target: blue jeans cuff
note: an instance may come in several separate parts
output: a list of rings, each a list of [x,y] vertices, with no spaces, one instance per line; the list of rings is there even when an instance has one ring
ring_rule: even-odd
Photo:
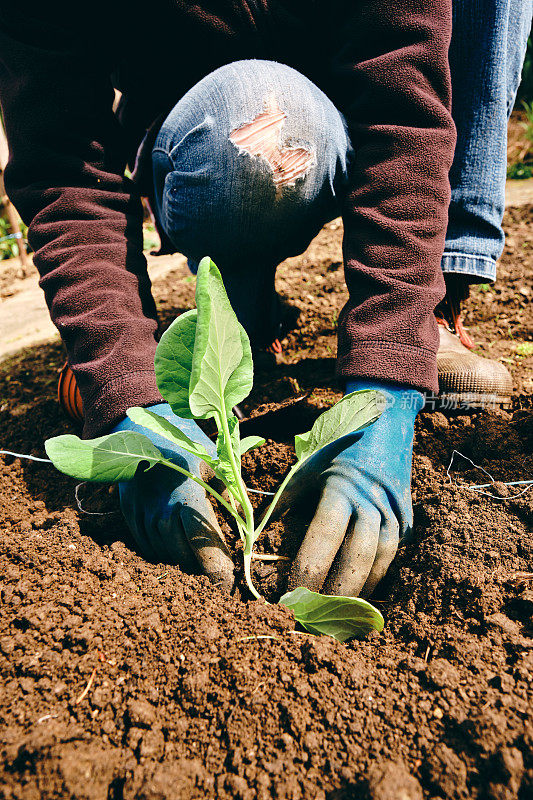
[[[494,282],[496,279],[496,261],[489,257],[485,256],[455,253],[444,253],[441,264],[444,273],[456,273],[472,277],[473,282]]]

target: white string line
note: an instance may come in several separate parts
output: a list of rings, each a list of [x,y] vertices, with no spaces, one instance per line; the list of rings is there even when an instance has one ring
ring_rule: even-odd
[[[474,467],[482,471],[491,480],[491,486],[494,482],[494,478],[489,472],[479,465],[476,464],[469,458],[456,449],[454,449],[447,469],[446,474],[451,484],[456,483],[451,477],[450,472],[455,456],[457,455],[461,457],[467,461]]]
[[[47,463],[53,463],[50,459],[37,457],[27,454],[23,454],[7,450],[0,450],[0,454],[9,455],[18,458],[31,460],[36,462]],[[75,488],[75,497],[78,508],[81,512],[87,515],[94,515],[103,516],[116,513],[114,512],[89,512],[82,507],[78,492],[85,482],[78,484]],[[271,492],[254,489],[247,487],[247,491],[250,492],[270,496],[274,496],[275,492]]]
[[[7,450],[0,450],[0,454],[10,455],[18,458],[31,460],[33,461],[45,463],[53,463],[50,459],[41,458],[37,457],[27,454],[22,454],[14,452]]]
[[[504,482],[504,485],[508,486],[512,486],[529,484],[533,484],[533,479],[529,479],[525,480],[512,481]],[[492,484],[485,484],[481,485],[470,486],[469,488],[476,490],[485,488],[489,488]]]
[[[116,511],[102,512],[97,512],[87,511],[82,505],[81,501],[79,497],[79,491],[81,487],[85,486],[87,482],[86,481],[80,483],[76,485],[75,490],[75,498],[77,506],[80,512],[86,515],[102,516],[106,516],[116,514]]]
[[[104,516],[111,515],[117,512],[91,512],[84,509],[79,498],[79,489],[87,483],[83,482],[75,486],[75,498],[77,506],[80,512],[87,515]],[[0,454],[10,455],[18,458],[27,459],[38,462],[47,463],[53,463],[50,459],[39,458],[26,454],[22,454],[6,450],[0,450]]]
[[[501,483],[506,486],[514,486],[527,484],[525,489],[513,495],[503,497],[481,490],[491,487],[496,482],[491,474],[481,466],[475,463],[469,458],[460,452],[454,449],[446,472],[447,476],[451,484],[460,485],[452,479],[450,472],[455,456],[459,456],[470,463],[473,467],[480,470],[490,478],[491,482],[490,484],[463,486],[463,488],[470,490],[475,491],[479,494],[484,495],[496,500],[504,501],[518,498],[530,491],[533,487],[533,480],[528,480],[505,482]]]
[[[487,484],[467,486],[463,488],[471,490],[498,500],[505,500],[517,498],[527,493],[533,486],[533,479],[515,481],[503,482],[503,485],[510,486],[522,485],[527,484],[526,488],[517,494],[506,497],[501,497],[481,490],[489,487],[493,485],[495,481],[491,474],[481,466],[475,463],[469,458],[460,452],[454,449],[446,472],[449,482],[457,484],[452,478],[450,472],[454,459],[456,455],[461,457],[470,463],[473,467],[482,471],[491,479],[491,483]],[[22,454],[7,450],[0,450],[0,454],[6,455],[10,455],[17,458],[26,459],[42,463],[53,463],[50,459],[41,458],[26,454]],[[91,512],[87,511],[83,508],[79,499],[78,491],[84,483],[76,485],[75,494],[76,502],[80,511],[88,515],[92,515],[105,516],[116,512]],[[248,486],[246,491],[273,497],[275,493],[261,490],[253,489]]]
[[[515,494],[504,497],[480,490],[474,489],[471,487],[465,487],[465,488],[474,490],[476,493],[490,497],[494,499],[502,501],[514,499],[518,498],[522,496],[528,492],[533,488],[533,483],[523,490]],[[507,483],[502,485],[508,485]]]

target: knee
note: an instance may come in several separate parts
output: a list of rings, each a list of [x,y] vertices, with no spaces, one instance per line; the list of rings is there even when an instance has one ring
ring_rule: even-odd
[[[333,188],[337,174],[344,172],[349,143],[341,115],[325,95],[304,76],[287,66],[264,61],[243,61],[229,64],[206,76],[181,99],[163,124],[154,149],[154,175],[159,214],[167,233],[181,251],[195,259],[209,251],[214,260],[225,257],[221,242],[231,243],[232,237],[238,237],[241,251],[249,254],[261,243],[271,240],[273,227],[287,239],[287,253],[300,252],[305,230],[312,230],[334,215],[335,198]]]
[[[299,187],[303,190],[303,179],[309,177],[308,184],[320,183],[325,173],[330,173],[339,158],[343,159],[348,147],[348,139],[342,116],[325,94],[305,76],[287,65],[268,61],[258,60],[236,62],[220,69],[220,80],[227,92],[226,117],[222,122],[226,139],[248,167],[266,170],[267,176],[278,191],[284,187]],[[219,85],[219,95],[223,88]]]
[[[299,179],[303,179],[317,160],[316,147],[313,142],[297,145],[288,145],[283,142],[282,131],[288,115],[281,107],[275,91],[268,91],[264,98],[262,110],[251,119],[230,130],[228,138],[241,154],[250,158],[248,163],[253,165],[256,159],[260,160],[268,167],[274,187],[294,186]]]
[[[219,172],[236,167],[238,172],[247,171],[257,172],[270,179],[276,188],[294,186],[312,172],[317,173],[342,159],[348,147],[348,140],[341,116],[328,98],[307,78],[288,66],[269,61],[252,60],[229,63],[208,75],[187,93],[163,124],[162,136],[183,164],[196,167],[206,159],[219,166]]]

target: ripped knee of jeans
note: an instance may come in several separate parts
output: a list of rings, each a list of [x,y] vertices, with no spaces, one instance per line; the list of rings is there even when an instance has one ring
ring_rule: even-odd
[[[281,110],[274,94],[270,92],[265,99],[263,111],[251,121],[242,125],[230,133],[229,139],[240,151],[254,157],[263,159],[271,168],[273,176],[273,182],[276,187],[294,186],[297,180],[304,178],[315,159],[314,153],[307,148],[283,146],[281,142],[281,132],[287,115]]]

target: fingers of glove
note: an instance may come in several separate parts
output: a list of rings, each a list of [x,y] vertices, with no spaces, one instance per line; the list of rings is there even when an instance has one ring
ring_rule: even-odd
[[[371,505],[360,505],[355,511],[347,534],[333,565],[331,572],[325,584],[324,590],[327,594],[351,596],[358,596],[372,569],[375,559],[378,547],[381,522],[381,515],[378,509]]]
[[[150,561],[179,564],[181,568],[187,571],[193,571],[197,566],[196,560],[189,544],[179,517],[173,511],[173,507],[163,504],[155,504],[147,497],[143,487],[137,485],[135,482],[121,484],[119,488],[121,509],[131,532],[138,552]]]
[[[217,478],[213,469],[210,465],[203,461],[200,461],[198,469],[200,478],[206,483],[207,483],[216,491],[221,494],[225,488],[224,482],[219,478]]]
[[[212,467],[203,461],[201,461],[199,465],[199,474],[200,478],[219,494],[228,502],[230,502],[230,493],[221,479],[217,477]],[[237,504],[237,511],[241,513],[242,509],[240,504]]]
[[[293,564],[289,578],[289,589],[301,586],[317,591],[321,589],[344,538],[352,516],[352,506],[342,486],[332,482],[327,482],[324,488],[314,516]]]
[[[398,509],[397,513],[400,523],[400,529],[399,534],[401,539],[405,538],[407,539],[412,535],[413,519],[413,512],[411,488],[411,481],[409,480],[408,484],[405,488],[403,494],[398,496]]]
[[[119,491],[120,507],[123,515],[134,541],[136,549],[140,555],[152,561],[158,561],[157,555],[153,545],[151,538],[147,533],[145,525],[145,516],[143,504],[139,500],[138,492],[136,490],[135,482],[119,483]]]
[[[278,519],[290,509],[294,509],[298,505],[303,504],[311,499],[314,494],[316,496],[318,482],[316,474],[312,473],[305,466],[297,471],[286,487],[278,501],[271,517],[274,520]],[[260,523],[268,510],[272,501],[271,497],[267,497],[260,506],[257,515],[258,523]]]
[[[206,498],[204,504],[183,504],[180,509],[180,518],[188,541],[202,570],[208,577],[213,584],[226,591],[230,591],[234,583],[233,564],[230,556],[221,530],[209,502]]]
[[[361,591],[361,597],[369,597],[386,573],[397,552],[399,540],[399,524],[396,518],[392,517],[382,522],[376,554],[372,568],[364,585]]]
[[[162,513],[150,516],[146,524],[152,547],[156,554],[157,560],[166,563],[179,565],[184,572],[198,572],[198,562],[186,535],[180,514],[180,506],[176,504],[172,506],[167,506]]]
[[[321,449],[307,460],[305,464],[296,471],[286,488],[277,504],[273,517],[274,520],[279,517],[289,509],[298,504],[309,503],[312,497],[316,495],[323,478],[325,471],[329,469],[336,458],[355,444],[361,437],[361,433],[347,435]],[[330,479],[327,483],[332,486],[334,480]]]

